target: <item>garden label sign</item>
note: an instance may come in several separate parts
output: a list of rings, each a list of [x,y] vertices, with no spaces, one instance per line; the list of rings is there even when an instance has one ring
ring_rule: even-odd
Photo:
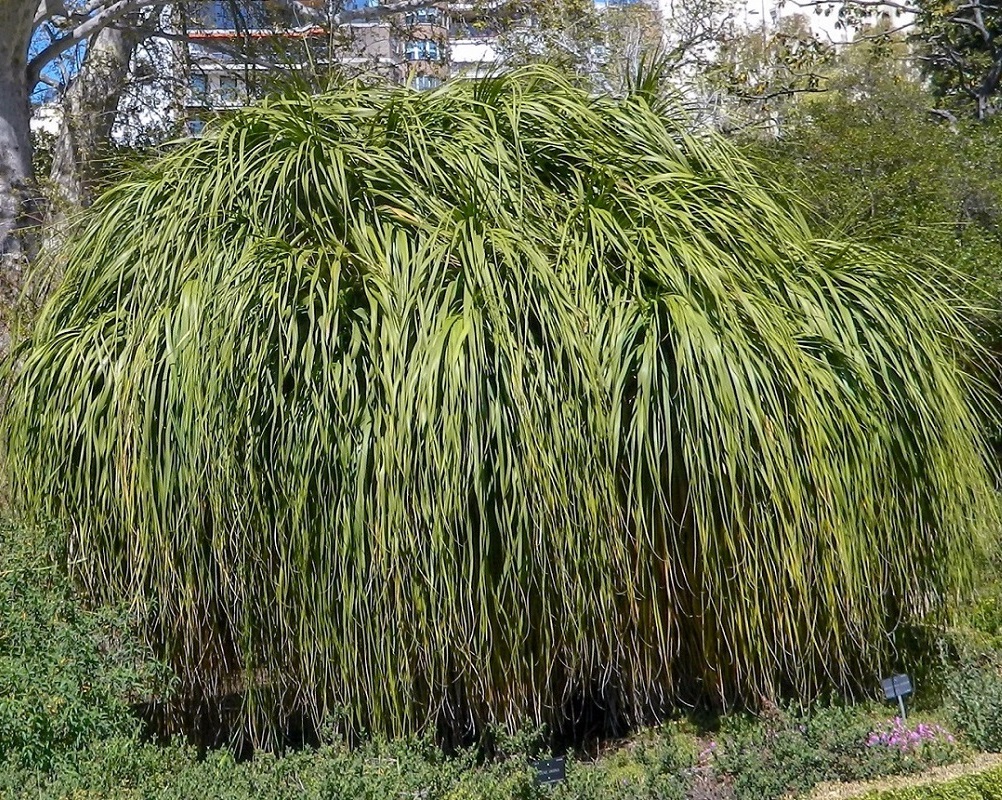
[[[564,781],[566,777],[566,765],[564,756],[556,758],[547,759],[531,762],[531,766],[536,770],[535,780],[537,785],[544,786],[555,785]]]
[[[882,679],[881,683],[885,696],[886,700],[897,700],[900,709],[902,720],[906,719],[906,713],[904,699],[906,696],[910,696],[913,692],[913,688],[911,680],[909,676],[904,674],[898,674],[890,677]]]

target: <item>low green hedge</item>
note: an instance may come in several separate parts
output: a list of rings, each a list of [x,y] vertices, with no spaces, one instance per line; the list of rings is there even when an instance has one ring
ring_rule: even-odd
[[[154,697],[167,686],[170,678],[134,634],[127,610],[106,607],[91,609],[81,602],[65,573],[65,538],[56,528],[16,527],[0,520],[0,766],[44,771],[90,743],[137,736],[139,725],[129,706],[135,700]]]
[[[48,773],[0,768],[0,797],[4,800],[391,800],[395,798],[421,798],[425,800],[545,800],[543,790],[534,785],[533,774],[524,758],[508,760],[499,765],[478,768],[468,759],[446,759],[434,745],[418,740],[374,742],[357,751],[340,745],[296,753],[280,758],[264,755],[240,764],[224,751],[210,753],[202,760],[190,747],[138,745],[126,738],[93,745],[55,763]]]
[[[866,795],[862,800],[1002,800],[1002,766],[981,773],[964,776],[944,782],[928,784],[898,789],[877,791]]]

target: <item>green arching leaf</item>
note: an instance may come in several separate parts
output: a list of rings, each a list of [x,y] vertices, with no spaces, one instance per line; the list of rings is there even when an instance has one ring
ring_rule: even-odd
[[[678,701],[751,702],[787,687],[807,694],[866,683],[885,657],[888,627],[944,608],[965,583],[980,530],[992,520],[988,480],[966,380],[951,359],[961,328],[946,303],[891,256],[865,246],[814,239],[799,210],[765,192],[736,153],[717,140],[697,138],[639,97],[593,98],[548,69],[531,69],[428,94],[349,85],[330,96],[277,99],[243,112],[103,195],[60,255],[66,276],[10,368],[11,400],[4,427],[16,494],[25,509],[60,519],[70,532],[79,577],[96,599],[123,598],[148,611],[148,631],[191,687],[213,694],[238,682],[254,725],[281,726],[283,715],[345,707],[354,727],[400,732],[435,726],[457,730],[530,717],[572,723],[575,704],[590,696],[632,722]]]

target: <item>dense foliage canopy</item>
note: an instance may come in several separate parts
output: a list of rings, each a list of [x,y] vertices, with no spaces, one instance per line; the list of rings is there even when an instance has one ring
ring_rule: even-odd
[[[747,701],[790,687],[807,693],[868,683],[887,651],[889,625],[939,609],[962,584],[984,516],[985,468],[964,382],[951,357],[950,337],[960,335],[946,304],[891,257],[864,246],[814,239],[798,210],[770,196],[728,146],[696,136],[643,90],[621,100],[591,96],[548,70],[530,70],[423,94],[353,85],[328,96],[274,100],[250,109],[106,193],[62,253],[65,278],[16,356],[6,428],[16,495],[25,508],[66,522],[78,575],[96,598],[130,599],[189,686],[213,693],[240,687],[265,725],[281,724],[281,712],[343,710],[351,724],[400,731],[431,724],[454,731],[527,716],[561,723],[594,700],[612,717],[635,719],[680,700]]]

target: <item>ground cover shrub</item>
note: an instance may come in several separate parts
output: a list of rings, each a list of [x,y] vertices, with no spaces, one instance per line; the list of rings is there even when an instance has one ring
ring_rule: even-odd
[[[809,718],[776,712],[765,724],[736,723],[715,742],[669,725],[646,731],[589,762],[568,757],[566,782],[551,787],[536,784],[530,758],[522,752],[486,759],[480,750],[464,749],[447,756],[429,737],[386,740],[376,737],[349,748],[342,740],[278,757],[262,752],[250,761],[236,762],[228,751],[210,751],[200,758],[194,749],[179,745],[157,746],[138,744],[133,738],[95,741],[53,762],[49,770],[28,770],[9,763],[0,766],[0,796],[9,798],[114,800],[212,798],[216,800],[307,800],[414,797],[424,800],[757,800],[801,796],[823,781],[870,778],[917,771],[943,762],[929,753],[932,741],[942,756],[949,735],[924,722],[908,726],[885,722],[874,725],[874,713],[834,708]],[[903,741],[909,758],[894,760],[879,756],[868,762],[867,748],[883,746],[903,753]]]
[[[215,800],[343,800],[418,797],[428,800],[532,800],[543,797],[524,758],[507,760],[478,769],[470,757],[446,758],[432,743],[412,740],[374,741],[354,750],[341,745],[326,745],[316,750],[306,750],[279,757],[262,753],[250,761],[236,762],[227,751],[210,752],[201,760],[193,749],[178,745],[162,747],[111,740],[82,749],[72,758],[61,761],[48,773],[0,771],[0,795],[6,798],[115,800],[211,798]]]
[[[934,285],[914,280],[907,265],[873,248],[815,238],[798,209],[764,191],[740,156],[640,90],[623,99],[595,97],[547,69],[534,69],[427,93],[354,85],[322,97],[285,97],[242,112],[109,191],[89,209],[58,259],[63,280],[11,362],[9,411],[4,420],[15,499],[23,510],[59,519],[70,537],[75,573],[95,600],[123,600],[141,610],[147,632],[190,688],[210,698],[236,685],[260,740],[290,715],[345,709],[348,727],[397,733],[434,728],[460,739],[493,723],[529,718],[567,727],[593,706],[620,725],[659,714],[679,700],[754,703],[784,687],[810,698],[823,689],[851,690],[887,658],[887,627],[938,611],[966,585],[990,491],[968,384],[954,362],[963,329]]]
[[[715,768],[733,788],[737,800],[761,800],[808,793],[817,784],[828,781],[856,781],[891,775],[908,774],[960,760],[966,752],[950,732],[937,723],[914,721],[906,723],[897,718],[888,721],[878,712],[865,706],[860,708],[821,708],[809,715],[773,708],[761,718],[750,722],[732,724],[724,730],[715,749]]]
[[[997,547],[981,567],[975,595],[959,609],[954,623],[939,642],[939,669],[943,703],[953,725],[977,748],[989,752],[1002,752],[1002,583],[999,579],[1002,562]]]
[[[865,795],[861,800],[999,800],[1002,796],[1002,769],[996,768],[978,774],[963,776],[947,781],[897,789],[877,791]]]
[[[989,752],[1002,752],[1002,655],[991,652],[977,657],[968,657],[960,663],[948,668],[946,680],[946,704],[954,724],[976,748]]]
[[[646,732],[623,747],[591,763],[571,763],[566,784],[560,787],[554,796],[558,798],[592,798],[599,800],[627,797],[643,800],[686,800],[695,782],[699,758],[693,737],[685,737],[676,732],[672,726],[664,726],[659,729]]]
[[[915,772],[931,767],[944,765],[957,761],[963,752],[952,733],[938,723],[916,722],[909,723],[897,717],[891,721],[876,727],[865,740],[866,756],[861,759],[856,774],[863,778]]]
[[[238,763],[225,751],[211,752],[200,760],[193,749],[181,746],[154,747],[127,740],[112,740],[87,746],[70,758],[61,760],[48,772],[0,769],[0,797],[47,800],[64,797],[113,800],[212,798],[216,800],[381,800],[404,797],[426,800],[623,800],[685,800],[689,761],[682,744],[669,735],[653,734],[594,764],[570,763],[567,782],[554,787],[538,786],[528,760],[523,753],[483,763],[474,751],[466,751],[447,757],[429,739],[371,740],[354,749],[337,742],[279,757],[262,753],[250,761]]]
[[[0,523],[0,763],[42,770],[78,748],[107,737],[136,736],[139,722],[130,710],[130,703],[149,697],[164,687],[165,675],[139,643],[127,616],[109,607],[88,611],[73,591],[65,573],[65,537],[52,530]]]

